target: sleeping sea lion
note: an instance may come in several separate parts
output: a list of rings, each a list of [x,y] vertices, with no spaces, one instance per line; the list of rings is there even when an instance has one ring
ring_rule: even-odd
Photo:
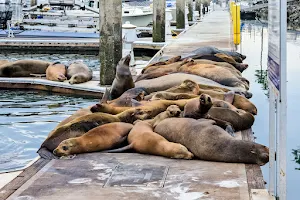
[[[51,63],[49,62],[38,60],[18,60],[20,61],[9,62],[5,63],[0,66],[0,77],[30,77],[31,74],[46,74],[46,71],[48,67]]]
[[[61,62],[56,62],[49,65],[46,71],[46,76],[47,80],[55,81],[59,81],[62,82],[68,79],[66,77],[67,69],[66,71],[66,66],[60,63]]]
[[[121,152],[126,150],[133,149],[139,153],[155,155],[162,156],[170,158],[183,159],[193,159],[193,153],[189,152],[187,148],[180,144],[167,141],[165,138],[154,132],[152,127],[148,122],[138,121],[133,127],[128,136],[128,141],[129,145],[119,149],[111,150],[105,152]]]
[[[164,119],[174,117],[179,117],[181,113],[181,112],[180,108],[176,105],[172,105],[168,107],[166,111],[162,112],[157,115],[153,119],[147,120],[144,121],[148,123],[154,128],[156,127],[156,125]]]
[[[111,98],[114,99],[118,98],[119,97],[126,91],[129,89],[134,88],[134,84],[131,73],[129,68],[129,64],[131,59],[131,57],[129,53],[128,55],[122,58],[121,59],[118,63],[116,70],[116,75],[111,87]]]
[[[92,129],[86,133],[79,137],[72,138],[63,140],[53,152],[57,156],[66,156],[76,154],[92,152],[100,151],[110,149],[115,147],[125,141],[129,132],[132,129],[133,125],[131,124],[120,122],[115,122],[113,123],[105,124]]]
[[[3,64],[10,62],[7,60],[0,60],[0,66]]]
[[[91,69],[86,65],[83,62],[79,61],[75,61],[68,67],[67,72],[67,78],[69,79],[69,83],[72,84],[77,84],[86,82],[91,80],[93,75],[93,73]]]
[[[198,158],[202,160],[238,163],[244,163],[264,165],[269,161],[269,149],[265,146],[249,141],[239,140],[231,136],[221,128],[215,125],[213,120],[198,120],[187,118],[168,118],[159,123],[154,130],[154,132],[158,133],[169,141],[179,143],[186,147]]]
[[[164,91],[173,87],[176,86],[180,85],[183,81],[187,80],[191,80],[199,84],[210,86],[213,86],[221,88],[225,88],[229,90],[244,94],[248,93],[246,89],[243,87],[244,88],[238,87],[230,87],[222,85],[216,82],[211,80],[197,75],[182,73],[174,73],[172,74],[166,75],[156,78],[148,80],[143,80],[136,82],[135,81],[135,86],[138,87],[142,87],[146,89],[147,93],[150,93],[160,91]]]
[[[138,106],[134,103],[144,100],[144,97],[147,93],[144,88],[131,88],[123,93],[121,96],[116,99],[109,101],[108,102],[108,98],[110,95],[108,91],[106,91],[101,101],[102,105],[104,103],[107,103],[113,106],[118,106],[131,107]]]

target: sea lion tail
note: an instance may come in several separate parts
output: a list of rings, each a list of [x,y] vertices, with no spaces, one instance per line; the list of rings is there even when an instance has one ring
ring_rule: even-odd
[[[45,147],[41,147],[37,152],[40,156],[42,158],[50,160],[53,159],[58,159],[58,157],[57,157],[51,152],[46,148]]]
[[[102,151],[104,153],[117,153],[124,152],[124,151],[132,149],[133,147],[132,143],[128,145],[120,148],[108,150]]]

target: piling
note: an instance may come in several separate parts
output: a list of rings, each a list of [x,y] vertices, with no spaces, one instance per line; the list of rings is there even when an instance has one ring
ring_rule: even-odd
[[[176,28],[179,29],[185,29],[185,0],[176,0]]]
[[[188,8],[189,13],[188,14],[188,21],[193,21],[193,0],[187,0]]]
[[[201,17],[201,0],[196,0],[195,3],[195,10],[198,11],[199,15],[199,20]]]
[[[31,0],[30,2],[31,6],[33,6],[37,5],[37,0]]]
[[[152,38],[153,42],[165,42],[165,35],[166,31],[165,29],[166,23],[165,25],[166,14],[165,9],[166,11],[166,1],[164,0],[154,0],[153,3],[153,29]]]
[[[99,54],[101,67],[100,68],[100,85],[111,85],[115,76],[116,67],[118,62],[122,56],[122,0],[99,0],[100,5],[99,7],[100,11],[100,36]]]

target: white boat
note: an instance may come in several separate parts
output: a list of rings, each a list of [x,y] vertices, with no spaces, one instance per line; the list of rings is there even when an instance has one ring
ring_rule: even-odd
[[[23,9],[23,18],[21,24],[26,30],[68,31],[85,32],[97,32],[99,28],[99,0],[91,0],[83,2],[82,1],[72,0],[64,1],[64,4],[56,3],[52,0],[48,0],[50,1],[41,8],[37,3],[38,6],[28,7]],[[133,4],[130,2],[122,3],[122,18],[123,24],[127,21],[134,25],[139,27],[143,27],[147,26],[152,23],[153,10],[150,1],[144,1],[148,3],[140,4]],[[89,28],[88,30],[84,30],[84,28]],[[41,1],[45,2],[44,0]]]

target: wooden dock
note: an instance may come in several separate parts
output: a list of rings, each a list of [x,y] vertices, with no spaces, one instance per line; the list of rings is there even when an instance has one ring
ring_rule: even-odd
[[[169,159],[162,157],[132,153],[91,153],[78,155],[73,159],[46,160],[40,159],[26,169],[7,185],[0,190],[0,199],[7,199],[12,200],[19,199],[52,200],[62,199],[66,200],[103,199],[109,200],[126,199],[142,200],[163,199],[193,200],[202,199],[230,200],[269,199],[259,165],[213,162],[198,160],[183,160]],[[178,38],[164,46],[161,51],[156,54],[152,61],[181,54],[185,54],[199,47],[210,45],[221,49],[232,50],[231,23],[228,11],[219,8],[209,14],[200,22],[181,34]],[[235,134],[240,139],[254,141],[252,130],[246,130]]]

